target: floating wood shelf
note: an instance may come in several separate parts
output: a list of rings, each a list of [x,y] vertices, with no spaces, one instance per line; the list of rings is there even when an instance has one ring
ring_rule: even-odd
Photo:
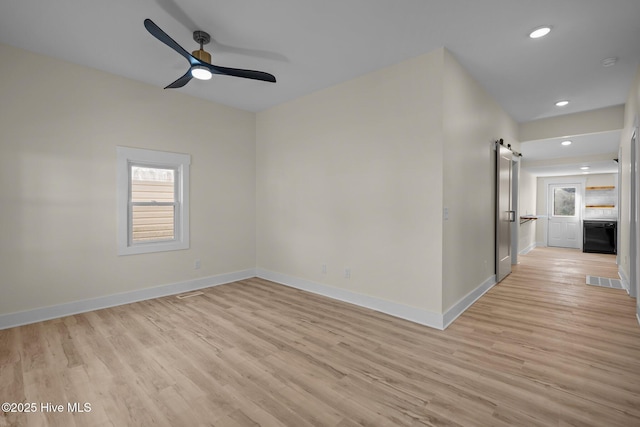
[[[525,223],[530,221],[537,220],[538,218],[534,216],[521,216],[520,219],[519,224],[521,225]]]
[[[587,205],[584,207],[589,208],[597,208],[604,209],[615,208],[615,205]]]
[[[610,190],[615,189],[615,186],[590,186],[586,187],[586,190]]]

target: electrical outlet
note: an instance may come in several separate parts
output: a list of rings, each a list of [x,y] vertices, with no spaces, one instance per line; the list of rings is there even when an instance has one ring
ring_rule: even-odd
[[[323,275],[324,274],[327,274],[327,266],[328,265],[324,264],[323,263],[321,271]]]
[[[194,269],[196,269],[196,270],[201,268],[201,261],[200,259],[196,259],[194,263]]]
[[[352,278],[351,277],[351,270],[350,268],[346,268],[344,273],[344,277],[348,279]]]

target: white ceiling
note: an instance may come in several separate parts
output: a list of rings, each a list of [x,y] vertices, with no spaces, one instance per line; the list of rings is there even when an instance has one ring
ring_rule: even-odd
[[[567,160],[567,162],[558,163],[552,162],[546,164],[528,165],[530,166],[522,165],[523,169],[537,177],[547,177],[568,176],[596,174],[605,174],[618,173],[618,163],[613,158],[608,160],[595,160],[581,161]],[[579,168],[585,166],[589,166],[590,170],[586,171]]]
[[[249,111],[259,111],[366,73],[442,47],[448,48],[510,115],[519,122],[624,104],[640,60],[640,0],[322,0],[108,0],[20,0],[0,2],[0,42],[123,76],[162,88],[182,75],[188,69],[186,60],[151,36],[143,26],[143,19],[150,18],[189,52],[197,47],[191,35],[195,28],[209,32],[215,40],[205,48],[212,53],[214,64],[229,67],[254,69],[273,73],[279,81],[275,84],[223,76],[204,82],[194,80],[178,91]],[[553,25],[553,32],[543,39],[531,40],[527,36],[530,30],[544,24]],[[601,66],[601,60],[617,56],[618,64],[608,68]],[[552,104],[563,97],[572,100],[569,106],[559,109]]]
[[[618,156],[618,149],[622,134],[620,130],[597,133],[522,142],[521,147],[523,158],[523,169],[537,176],[555,176],[587,174],[618,173],[618,164],[615,160]],[[567,140],[572,141],[570,145],[564,146],[560,143]],[[582,167],[589,167],[588,170],[579,169]]]
[[[564,158],[571,158],[592,156],[603,153],[610,153],[617,154],[622,131],[612,131],[550,139],[532,141],[528,141],[521,144],[521,150],[526,161],[535,161]],[[571,144],[567,146],[562,145],[562,141],[571,141]],[[615,154],[612,158],[618,157]]]

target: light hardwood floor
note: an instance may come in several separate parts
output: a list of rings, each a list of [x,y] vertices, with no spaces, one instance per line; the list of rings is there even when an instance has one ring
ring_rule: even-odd
[[[635,318],[634,302],[625,291],[585,286],[585,274],[617,277],[613,256],[588,254],[570,250],[539,248],[524,257],[509,277],[492,289],[443,332],[256,278],[205,290],[203,295],[181,300],[167,297],[0,331],[0,401],[64,404],[64,412],[22,414],[0,413],[0,426],[330,426],[343,427],[362,426],[640,426],[640,327]],[[91,412],[68,414],[67,402],[91,403]]]

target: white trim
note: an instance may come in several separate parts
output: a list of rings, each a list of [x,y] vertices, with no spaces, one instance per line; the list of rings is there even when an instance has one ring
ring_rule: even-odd
[[[636,317],[638,321],[638,322],[640,326],[640,306],[638,306],[637,309]]]
[[[525,248],[519,252],[520,255],[524,255],[528,254],[531,250],[535,249],[538,245],[538,243],[536,242],[534,242],[526,248]]]
[[[517,249],[519,244],[520,226],[518,219],[520,216],[519,185],[520,177],[520,158],[516,156],[517,157],[512,158],[512,167],[511,198],[512,210],[514,210],[514,220],[511,224],[511,261],[512,265],[518,264],[518,257],[519,253]]]
[[[631,237],[635,250],[632,254],[630,250],[630,255],[635,257],[630,259],[629,268],[633,269],[634,273],[629,275],[633,278],[630,281],[630,294],[632,297],[636,298],[637,312],[640,313],[640,263],[638,260],[638,254],[640,251],[640,225],[638,221],[640,206],[640,202],[638,199],[638,192],[640,188],[640,173],[638,169],[640,166],[640,149],[638,140],[640,137],[640,115],[636,114],[634,119],[633,140],[633,144],[635,147],[635,159],[632,160],[632,168],[634,172],[635,179],[631,188],[635,195],[635,216],[630,219],[635,226],[630,228],[635,231],[635,237],[632,233]]]
[[[629,280],[621,266],[618,266],[618,274],[620,278],[622,286],[627,291],[628,295],[630,291],[630,284]]]
[[[622,177],[623,173],[622,168],[622,163],[623,159],[622,152],[622,146],[620,146],[618,150],[618,158],[617,165],[618,163],[617,199],[618,203],[617,210],[617,233],[616,240],[617,244],[616,257],[616,264],[619,265],[621,264],[621,252],[620,247],[621,237],[622,211],[621,207],[622,195]]]
[[[453,305],[444,315],[430,311],[349,291],[275,272],[258,268],[223,274],[160,286],[45,307],[18,312],[0,315],[0,330],[92,311],[152,299],[188,292],[257,277],[287,286],[378,311],[386,314],[440,330],[444,330],[476,301],[496,284],[494,275]]]
[[[291,287],[367,308],[433,328],[443,330],[447,327],[474,303],[496,284],[496,276],[493,275],[451,307],[444,315],[426,310],[365,295],[295,277],[257,267],[256,272],[257,277]]]
[[[637,133],[638,117],[636,117],[634,123],[630,144],[630,171],[629,178],[630,182],[629,201],[629,235],[630,235],[628,256],[629,284],[628,292],[631,297],[637,298],[637,281],[638,263],[637,259],[639,250],[638,245],[638,207],[639,201],[637,196],[639,175],[637,170],[640,156],[640,150],[638,146],[638,138]]]
[[[373,297],[345,290],[299,278],[259,268],[255,271],[257,277],[298,289],[367,308],[437,329],[444,330],[443,317],[441,314],[418,308]]]
[[[172,295],[215,286],[255,277],[255,269],[249,269],[241,271],[223,274],[176,283],[116,294],[40,308],[19,312],[0,315],[0,330],[28,324],[67,316],[125,304]]]
[[[117,255],[128,255],[167,251],[188,249],[190,245],[189,220],[189,197],[190,169],[191,155],[185,154],[116,146],[117,161],[116,165],[117,173]],[[178,173],[177,181],[179,202],[179,208],[176,214],[176,240],[168,242],[154,242],[133,245],[129,244],[129,177],[129,163],[136,163],[171,167],[177,169]]]
[[[443,323],[445,329],[469,308],[473,304],[487,292],[496,284],[496,276],[494,275],[485,280],[485,281],[475,289],[469,293],[446,311],[443,316]]]

